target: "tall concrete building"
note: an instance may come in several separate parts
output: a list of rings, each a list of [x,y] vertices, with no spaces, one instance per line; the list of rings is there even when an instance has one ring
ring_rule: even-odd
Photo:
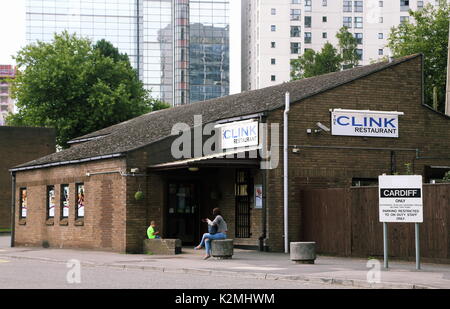
[[[14,113],[15,105],[14,101],[11,97],[11,89],[8,79],[14,79],[16,72],[16,68],[11,65],[0,65],[0,126],[5,125],[5,120],[9,113]]]
[[[338,43],[336,34],[342,26],[347,26],[357,39],[360,65],[365,65],[389,55],[390,51],[386,46],[391,27],[396,26],[403,22],[409,21],[410,17],[408,11],[422,9],[427,3],[438,4],[438,0],[388,0],[383,1],[373,0],[355,1],[331,0],[242,0],[242,90],[258,89],[282,83],[290,80],[290,59],[296,59],[308,49],[319,51],[327,41],[337,47]]]
[[[182,105],[202,100],[229,95],[229,0],[52,0],[27,0],[26,12],[27,18],[27,42],[50,41],[55,33],[59,33],[65,30],[89,38],[94,41],[105,39],[114,44],[120,51],[129,55],[131,63],[138,73],[146,88],[152,90],[152,96],[174,105]]]

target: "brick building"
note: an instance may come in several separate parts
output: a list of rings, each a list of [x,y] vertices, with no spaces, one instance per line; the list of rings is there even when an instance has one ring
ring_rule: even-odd
[[[14,236],[15,246],[49,244],[54,247],[78,247],[140,253],[146,229],[152,219],[160,226],[163,238],[181,238],[184,244],[195,244],[206,229],[200,219],[210,216],[213,207],[220,207],[229,226],[228,237],[235,239],[235,244],[276,251],[283,250],[283,116],[286,92],[290,92],[289,133],[289,241],[301,240],[301,206],[298,201],[299,190],[305,186],[332,187],[373,184],[380,174],[405,173],[408,169],[423,175],[426,182],[441,178],[450,165],[450,118],[423,105],[422,55],[415,55],[388,62],[384,62],[194,104],[151,113],[73,140],[70,148],[14,168],[16,186],[16,227]],[[327,131],[335,122],[332,117],[335,112],[362,113],[367,110],[378,111],[379,116],[394,111],[397,118],[395,137],[348,136]],[[233,132],[231,141],[248,147],[224,156],[223,151],[227,146],[229,132]],[[261,126],[256,141],[250,135],[254,123],[267,125],[268,131]],[[26,189],[28,210],[25,215],[21,210],[21,193]],[[210,123],[218,126],[220,134],[207,135]],[[203,153],[207,145],[214,145],[214,153]],[[337,121],[350,126],[350,116]],[[183,135],[192,145],[179,143]],[[194,156],[177,157],[178,152],[185,152]],[[134,195],[142,190],[144,198],[139,200]],[[385,127],[395,127],[391,121],[384,120]],[[352,125],[363,127],[354,119]]]
[[[11,176],[9,169],[17,165],[55,152],[55,133],[54,129],[36,128],[10,127],[4,126],[0,126],[0,229],[10,229],[11,225]]]

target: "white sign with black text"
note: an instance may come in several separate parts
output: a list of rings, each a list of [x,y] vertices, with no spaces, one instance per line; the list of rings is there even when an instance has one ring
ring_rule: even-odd
[[[339,136],[353,136],[374,137],[397,138],[399,137],[399,121],[398,116],[404,114],[400,112],[391,112],[375,111],[353,110],[335,109],[331,111],[331,117],[332,135]]]
[[[379,177],[379,216],[380,222],[414,223],[423,223],[423,195],[422,176],[418,175],[408,176],[399,175],[399,176],[384,175]]]

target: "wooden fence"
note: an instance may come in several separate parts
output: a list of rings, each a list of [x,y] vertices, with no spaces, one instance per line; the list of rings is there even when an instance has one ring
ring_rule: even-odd
[[[379,222],[378,207],[378,187],[311,189],[301,190],[300,201],[302,214],[301,237],[303,241],[317,241],[317,253],[332,255],[362,257],[378,257],[383,256],[383,225]],[[424,185],[424,223],[420,225],[421,255],[424,261],[450,263],[450,184],[438,184],[434,185]],[[389,223],[389,255],[395,258],[411,260],[415,258],[415,243],[414,224],[408,223]]]

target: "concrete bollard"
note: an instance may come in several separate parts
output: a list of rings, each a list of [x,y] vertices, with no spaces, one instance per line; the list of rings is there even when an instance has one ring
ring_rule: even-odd
[[[212,256],[217,258],[220,259],[231,259],[233,254],[234,244],[233,239],[225,239],[221,240],[211,240],[211,246]]]
[[[316,258],[315,247],[316,249],[316,243],[314,242],[291,242],[290,245],[290,258],[294,263],[299,264],[314,264],[314,262]]]

